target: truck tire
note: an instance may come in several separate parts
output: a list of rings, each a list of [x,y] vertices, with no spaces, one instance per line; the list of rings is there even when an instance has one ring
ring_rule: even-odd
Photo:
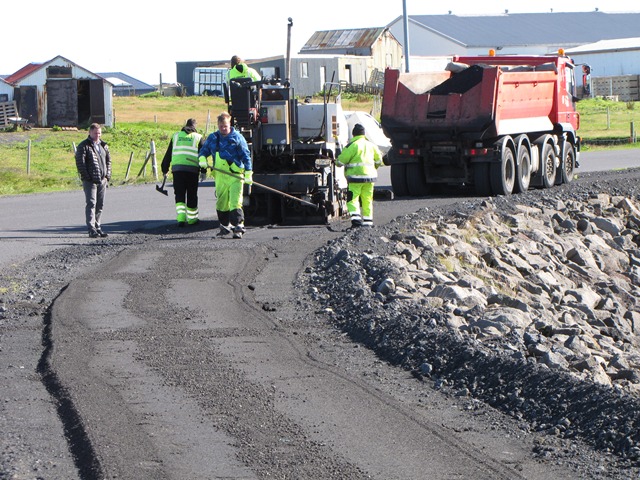
[[[406,175],[406,180],[409,193],[412,196],[419,197],[428,195],[430,193],[425,177],[423,164],[419,163],[411,163],[407,164]]]
[[[515,159],[513,151],[510,147],[503,145],[500,162],[494,162],[490,164],[490,172],[491,190],[494,195],[510,195],[513,191],[516,174],[516,168]]]
[[[491,186],[489,172],[489,162],[478,162],[473,165],[473,170],[474,186],[476,194],[482,196],[491,196]]]
[[[555,180],[557,181],[559,180],[563,183],[569,183],[573,180],[575,167],[575,162],[576,156],[575,147],[571,142],[565,141],[563,145],[562,159],[561,164],[559,168],[562,169],[556,175],[560,175],[560,179]]]
[[[390,167],[390,175],[392,187],[395,196],[401,197],[405,197],[409,195],[409,191],[407,185],[407,164],[392,164]]]
[[[521,142],[518,146],[517,152],[516,175],[513,192],[516,193],[520,193],[525,192],[529,189],[531,177],[531,154],[528,145],[523,142]]]
[[[554,145],[550,142],[545,142],[542,151],[540,160],[541,162],[542,178],[543,188],[549,188],[553,187],[555,183],[557,170],[556,165],[556,157],[554,149]]]

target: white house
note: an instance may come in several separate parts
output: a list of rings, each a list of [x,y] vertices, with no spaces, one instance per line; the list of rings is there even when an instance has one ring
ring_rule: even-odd
[[[86,126],[94,122],[107,126],[113,126],[112,91],[112,84],[98,75],[61,56],[56,57],[44,63],[31,63],[4,79],[13,87],[13,99],[17,101],[20,115],[30,119],[37,127],[68,126]]]
[[[0,78],[0,102],[5,102],[14,100],[13,99],[13,86],[6,82],[4,79]]]

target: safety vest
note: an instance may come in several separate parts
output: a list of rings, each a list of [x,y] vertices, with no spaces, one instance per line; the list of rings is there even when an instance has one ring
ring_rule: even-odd
[[[199,163],[198,158],[198,146],[202,136],[201,134],[194,132],[188,134],[183,131],[173,134],[172,158],[171,163],[174,165],[180,165],[198,167]]]
[[[261,80],[260,74],[254,69],[250,67],[247,64],[243,63],[235,66],[228,71],[228,79],[229,81],[235,78],[251,78],[251,80],[256,82]],[[237,68],[238,66],[242,66],[243,71],[241,73]]]
[[[382,156],[380,151],[376,145],[367,140],[364,135],[359,135],[354,137],[341,153],[336,160],[336,166],[345,166],[345,175],[348,181],[355,182],[374,182],[377,177],[377,169],[382,163]]]

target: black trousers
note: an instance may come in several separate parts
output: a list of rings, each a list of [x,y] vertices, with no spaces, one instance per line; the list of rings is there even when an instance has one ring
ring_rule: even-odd
[[[194,209],[198,208],[198,193],[197,195],[198,188],[199,174],[190,172],[180,171],[173,172],[173,184],[176,203],[186,203],[187,208]]]

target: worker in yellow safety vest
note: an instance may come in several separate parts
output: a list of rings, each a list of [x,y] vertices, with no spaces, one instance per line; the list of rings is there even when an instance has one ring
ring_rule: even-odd
[[[196,119],[187,119],[186,125],[178,132],[173,135],[161,164],[161,169],[164,175],[168,174],[170,166],[172,172],[178,228],[199,223],[198,197],[198,182],[201,171],[198,158],[198,153],[204,142],[203,136],[197,132]]]
[[[378,147],[373,143],[366,139],[364,127],[360,124],[356,124],[352,131],[353,138],[341,152],[336,160],[336,166],[345,166],[345,174],[348,184],[347,206],[353,227],[368,226],[373,226],[373,204],[374,184],[377,178],[377,170],[382,164],[382,155]]]
[[[256,82],[261,80],[261,75],[254,69],[250,67],[238,56],[234,55],[231,59],[231,67],[227,73],[227,83],[236,78],[251,78],[251,80]]]

